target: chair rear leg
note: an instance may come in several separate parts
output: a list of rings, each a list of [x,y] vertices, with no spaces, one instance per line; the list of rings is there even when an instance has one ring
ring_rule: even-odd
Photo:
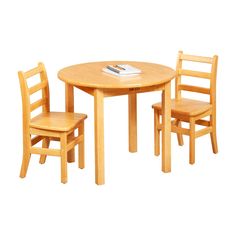
[[[217,137],[216,132],[216,119],[213,114],[212,116],[211,114],[210,119],[210,120],[212,127],[212,132],[210,133],[212,146],[213,153],[216,153],[214,154],[218,153]]]
[[[190,118],[190,128],[189,143],[189,162],[190,164],[194,164],[195,162],[195,120],[192,118]]]
[[[79,143],[78,148],[78,155],[79,153],[78,161],[78,166],[81,170],[82,169],[85,167],[84,150],[84,122],[85,121],[81,122],[78,129],[79,133],[79,135],[83,135],[83,138],[81,142]]]
[[[177,137],[179,146],[183,146],[184,144],[183,139],[183,135],[179,133],[177,133]],[[181,121],[178,119],[176,119],[176,126],[181,128]]]
[[[161,155],[160,154],[160,132],[161,130],[157,128],[160,124],[160,115],[158,110],[154,109],[154,154],[157,156]]]
[[[42,148],[49,148],[50,143],[50,139],[47,137],[45,137],[42,142]],[[40,164],[44,164],[46,160],[47,155],[41,155],[40,158],[39,162]]]
[[[67,183],[67,148],[66,150],[67,142],[67,135],[66,133],[62,133],[60,138],[61,146],[61,183]]]

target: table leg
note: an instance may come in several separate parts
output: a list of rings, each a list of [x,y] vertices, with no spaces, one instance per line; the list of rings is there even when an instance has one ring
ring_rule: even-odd
[[[66,112],[74,112],[74,89],[72,85],[66,83],[65,86],[65,106]],[[70,162],[74,162],[75,160],[75,155],[74,148],[70,150],[67,155],[67,161]],[[74,137],[74,132],[69,135],[68,136],[68,142],[70,142]]]
[[[104,95],[102,90],[96,89],[95,88],[94,95],[94,121],[95,149],[95,180],[96,184],[101,185],[105,183],[104,170]]]
[[[162,92],[162,109],[163,107],[162,122],[163,126],[162,133],[162,171],[166,173],[171,171],[171,86],[170,88],[171,83],[169,82],[165,84],[165,87],[163,91]]]
[[[128,110],[129,122],[129,152],[137,152],[137,97],[136,93],[134,93],[128,95],[128,106],[129,112]]]

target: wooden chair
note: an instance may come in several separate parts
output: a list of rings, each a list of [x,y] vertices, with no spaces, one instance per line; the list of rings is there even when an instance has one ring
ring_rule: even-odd
[[[61,156],[61,183],[67,183],[67,152],[72,149],[75,145],[79,144],[79,167],[84,169],[84,120],[88,117],[84,114],[80,114],[65,112],[50,112],[49,88],[46,70],[43,64],[39,63],[37,67],[26,72],[19,71],[18,73],[21,89],[23,113],[23,159],[20,173],[20,177],[23,178],[26,176],[31,154],[40,154],[40,163],[43,164],[46,160],[46,155],[57,156]],[[32,80],[34,75],[39,75],[41,82],[29,88],[27,81]],[[49,149],[49,144],[50,140],[56,141],[60,141],[60,149]],[[30,101],[30,95],[40,91],[41,97],[42,98],[32,103]],[[68,135],[75,131],[78,128],[78,136],[68,142]],[[42,108],[42,113],[32,118],[31,112],[38,108]],[[42,148],[34,147],[34,145],[41,141],[42,139]]]
[[[175,99],[172,99],[171,106],[171,117],[176,119],[172,121],[171,131],[177,133],[178,144],[182,146],[183,144],[183,139],[182,135],[187,135],[190,137],[189,148],[190,149],[189,156],[189,164],[195,164],[195,139],[206,134],[210,133],[213,152],[217,153],[218,151],[216,133],[216,81],[218,57],[219,56],[207,57],[196,56],[183,54],[183,52],[179,50],[176,69],[175,92]],[[160,122],[161,108],[161,103],[157,103],[152,106],[154,109],[154,149],[155,155],[160,155],[160,132],[162,128]],[[209,73],[183,69],[182,67],[183,61],[187,61],[210,64],[211,70]],[[206,79],[210,80],[210,84],[209,88],[195,86],[181,83],[181,76],[187,76]],[[191,99],[182,98],[181,93],[182,90],[210,95],[209,96],[209,101],[205,102]],[[181,126],[181,122],[185,122],[189,123],[189,129],[183,128]],[[203,129],[196,131],[194,126],[197,125],[205,126]],[[210,116],[210,120],[202,119],[208,116]]]

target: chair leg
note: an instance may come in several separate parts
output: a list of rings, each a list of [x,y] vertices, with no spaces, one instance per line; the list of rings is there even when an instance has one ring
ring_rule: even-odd
[[[78,148],[78,155],[79,153],[78,161],[78,166],[81,170],[82,169],[85,167],[84,152],[84,122],[85,121],[81,122],[78,129],[79,133],[79,135],[83,135],[83,138],[81,142],[79,143]]]
[[[190,118],[190,128],[189,143],[189,162],[190,164],[194,164],[195,162],[195,120],[192,118]]]
[[[67,148],[66,150],[67,142],[67,135],[66,133],[62,133],[60,138],[61,140],[60,139],[61,145],[61,183],[67,183]]]
[[[217,137],[216,134],[216,119],[214,115],[211,115],[210,118],[210,122],[212,126],[212,132],[210,133],[212,146],[213,153],[216,153],[214,154],[218,153]]]
[[[21,168],[20,173],[20,177],[23,178],[26,176],[28,168],[31,155],[29,149],[30,148],[24,148],[23,152],[23,156]]]
[[[179,133],[177,133],[177,137],[179,146],[183,146],[184,144],[183,139],[183,135]],[[176,119],[176,126],[181,128],[181,121],[178,119]]]
[[[158,127],[160,123],[160,115],[158,110],[154,109],[154,154],[157,156],[161,155],[160,154],[160,129],[158,129]]]
[[[49,148],[50,140],[48,137],[45,137],[42,142],[42,148]],[[44,164],[46,160],[47,155],[41,155],[40,158],[39,162],[40,164]]]
[[[23,178],[26,176],[28,167],[29,165],[29,163],[31,155],[30,151],[31,143],[31,139],[30,135],[23,134],[23,156],[21,168],[20,173],[20,177]]]

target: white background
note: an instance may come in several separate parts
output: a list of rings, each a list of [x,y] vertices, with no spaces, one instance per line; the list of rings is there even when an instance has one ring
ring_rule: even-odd
[[[51,1],[1,0],[0,5],[0,54],[1,82],[0,91],[1,100],[0,212],[0,235],[104,235],[228,235],[236,235],[235,221],[236,203],[235,185],[236,181],[236,159],[234,152],[234,144],[235,85],[236,45],[235,26],[236,18],[234,1],[186,0],[173,1],[143,0],[138,1],[124,0]],[[161,158],[153,156],[153,112],[150,105],[160,100],[160,91],[138,95],[138,152],[134,154],[128,153],[127,102],[126,96],[105,99],[105,166],[106,184],[98,187],[94,182],[93,98],[79,90],[75,91],[75,111],[89,114],[86,123],[86,167],[83,171],[77,168],[77,163],[68,164],[68,183],[64,185],[60,183],[60,162],[58,157],[49,157],[45,165],[40,165],[38,156],[32,156],[26,179],[18,178],[22,156],[22,130],[20,89],[17,74],[17,70],[27,70],[37,65],[39,61],[44,62],[48,72],[51,94],[51,109],[60,111],[64,111],[64,85],[57,77],[57,71],[66,66],[90,61],[109,60],[135,60],[159,63],[175,68],[177,51],[181,49],[186,53],[207,56],[219,55],[219,62],[217,84],[217,119],[219,154],[212,154],[210,139],[208,135],[196,140],[196,164],[192,166],[188,164],[188,138],[185,136],[185,147],[178,147],[176,136],[172,133],[172,172],[168,174],[161,173]]]

